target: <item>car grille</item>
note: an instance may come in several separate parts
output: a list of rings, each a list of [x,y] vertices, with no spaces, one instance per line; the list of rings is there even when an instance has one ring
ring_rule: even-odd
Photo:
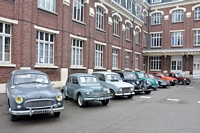
[[[131,88],[127,87],[129,88],[122,88],[122,91],[125,92],[130,92]]]
[[[90,94],[90,96],[99,97],[105,97],[106,95],[106,93],[100,93],[94,92]]]
[[[26,104],[24,105],[26,109],[27,108],[43,108],[50,107],[54,105],[54,100],[50,99],[43,99],[45,100],[39,99],[35,99],[37,100],[30,100],[24,103]]]

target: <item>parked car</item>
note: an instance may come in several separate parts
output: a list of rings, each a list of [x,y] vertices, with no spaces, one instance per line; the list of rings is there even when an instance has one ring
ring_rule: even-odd
[[[111,99],[110,92],[110,90],[106,88],[101,86],[99,81],[96,76],[89,74],[81,73],[77,73],[75,74],[71,74],[68,78],[65,85],[63,86],[61,91],[63,94],[64,99],[66,99],[69,97],[70,97],[77,101],[79,106],[83,108],[86,104],[86,102],[93,101],[101,101],[103,105],[107,105],[109,103],[109,99]]]
[[[42,72],[35,70],[16,70],[11,73],[8,81],[6,85],[6,94],[9,108],[9,112],[11,115],[11,121],[15,121],[17,116],[20,115],[29,115],[31,116],[35,114],[44,114],[49,113],[54,114],[55,118],[60,116],[60,112],[64,109],[63,102],[62,93],[57,89],[53,88],[49,78],[48,75]]]
[[[118,96],[127,96],[128,98],[132,98],[135,93],[134,91],[134,87],[133,85],[122,81],[122,80],[119,74],[112,72],[100,71],[102,72],[98,71],[100,72],[93,72],[93,76],[94,75],[100,80],[100,84],[104,87],[109,88],[110,90],[111,95],[112,99],[115,99],[117,95]]]
[[[169,73],[168,75],[171,77],[176,78],[178,80],[178,84],[183,85],[184,84],[189,85],[191,82],[190,78],[184,77],[183,78],[182,74],[178,73]]]
[[[151,74],[147,74],[147,77],[151,78],[157,81],[159,85],[159,87],[161,87],[166,88],[169,84],[170,86],[170,82],[167,80],[163,80],[158,77],[156,76],[158,75]]]
[[[159,86],[158,82],[156,80],[146,77],[146,74],[144,72],[140,72],[137,71],[132,73],[135,73],[139,78],[140,79],[144,81],[145,82],[153,84],[152,85],[153,90],[156,90]]]
[[[161,73],[157,72],[159,73],[152,73],[156,75],[161,79],[166,80],[168,80],[169,81],[171,86],[173,86],[177,84],[178,82],[178,80],[176,78],[170,77]]]
[[[135,91],[135,93],[140,92],[144,92],[146,94],[150,94],[152,90],[152,88],[151,90],[152,85],[147,83],[140,79],[138,77],[135,73],[122,71],[116,71],[116,73],[118,73],[124,82],[130,83],[130,84],[134,85]]]

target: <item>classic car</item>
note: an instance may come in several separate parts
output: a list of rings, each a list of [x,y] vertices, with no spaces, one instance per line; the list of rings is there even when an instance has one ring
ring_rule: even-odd
[[[183,85],[184,84],[189,85],[191,82],[190,78],[184,77],[182,74],[178,73],[169,73],[168,76],[175,78],[178,80],[178,84]]]
[[[31,116],[35,114],[44,114],[49,113],[54,114],[55,118],[60,116],[60,112],[64,109],[63,102],[62,93],[57,89],[53,88],[49,78],[48,75],[42,72],[35,70],[14,70],[10,75],[10,77],[6,85],[6,95],[8,103],[9,108],[9,112],[11,115],[11,121],[15,121],[16,120],[18,115],[29,115]]]
[[[152,88],[151,90],[152,85],[147,83],[148,82],[145,82],[140,79],[139,79],[137,75],[131,72],[121,71],[116,71],[116,73],[118,73],[124,82],[126,82],[134,85],[135,89],[135,93],[142,92],[144,92],[146,94],[150,94],[152,90]]]
[[[153,84],[152,85],[153,90],[156,90],[159,86],[158,82],[156,80],[146,77],[145,73],[143,72],[135,71],[137,72],[132,72],[135,73],[139,78],[140,79],[144,81],[145,82]]]
[[[104,105],[106,105],[109,103],[109,99],[111,99],[110,92],[110,90],[101,86],[99,81],[97,77],[93,75],[89,74],[81,73],[78,73],[74,74],[70,74],[68,78],[65,85],[62,87],[61,91],[63,94],[64,99],[66,99],[69,97],[70,97],[77,101],[78,105],[81,107],[85,107],[86,103],[90,101],[102,101],[100,102]]]
[[[117,95],[118,96],[127,96],[128,98],[132,98],[135,93],[134,91],[134,87],[133,85],[122,81],[122,80],[119,74],[112,72],[100,71],[95,72],[91,73],[96,76],[100,81],[100,83],[102,86],[110,89],[110,91],[112,99],[115,99]]]
[[[167,80],[169,81],[171,86],[173,86],[177,84],[178,82],[178,80],[176,78],[170,77],[159,72],[155,73],[151,73],[157,75],[160,79]]]
[[[147,74],[147,77],[151,78],[157,81],[159,85],[159,87],[161,87],[166,88],[169,84],[170,86],[170,82],[167,80],[163,80],[156,76],[157,75],[151,74]]]

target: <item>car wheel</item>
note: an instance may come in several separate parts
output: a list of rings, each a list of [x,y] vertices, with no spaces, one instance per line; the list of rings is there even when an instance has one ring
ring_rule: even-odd
[[[110,90],[110,95],[112,98],[110,99],[115,99],[116,98],[114,90]]]
[[[183,81],[179,81],[179,85],[183,85]]]
[[[109,102],[109,100],[105,100],[101,101],[103,105],[107,105]]]
[[[163,88],[166,88],[168,86],[163,86]]]
[[[84,102],[81,94],[78,94],[78,101],[77,101],[79,106],[82,107],[86,106],[85,105],[85,102]]]
[[[127,95],[127,96],[129,99],[133,97],[133,95]]]
[[[59,117],[60,116],[60,112],[55,112],[54,115],[54,117]]]
[[[68,96],[65,95],[64,90],[60,91],[62,92],[63,99],[66,100],[68,99]]]
[[[145,91],[145,94],[150,94],[152,92],[150,91]]]
[[[189,85],[191,83],[186,83],[186,85]]]
[[[17,119],[16,120],[16,115],[11,114],[11,121],[16,121]]]

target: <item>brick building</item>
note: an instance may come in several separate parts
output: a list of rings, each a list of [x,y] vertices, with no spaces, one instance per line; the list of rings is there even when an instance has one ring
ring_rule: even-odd
[[[61,87],[65,82],[69,74],[78,72],[91,73],[94,71],[110,71],[123,70],[132,71],[139,70],[148,72],[151,71],[160,71],[164,72],[175,71],[197,72],[200,71],[200,59],[198,58],[200,54],[200,26],[200,3],[196,0],[178,0],[171,2],[173,0],[151,0],[147,1],[143,0],[23,0],[1,0],[0,5],[0,92],[4,92],[5,85],[11,72],[17,69],[33,69],[40,70],[48,74],[50,78],[54,83],[56,87]]]

